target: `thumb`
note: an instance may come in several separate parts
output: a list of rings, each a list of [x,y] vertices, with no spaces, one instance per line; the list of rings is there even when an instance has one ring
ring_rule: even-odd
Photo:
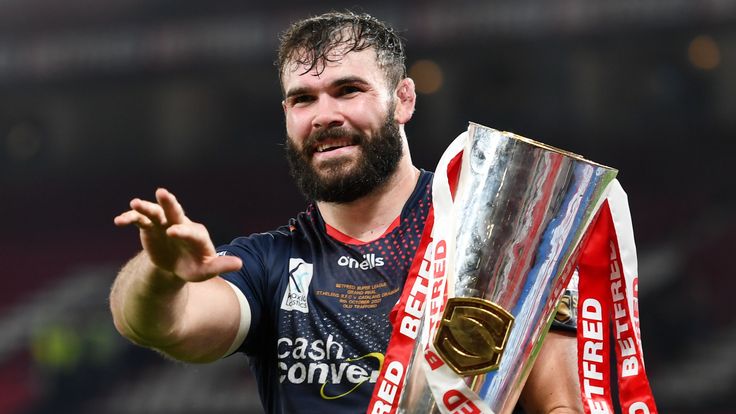
[[[240,270],[242,266],[242,261],[240,258],[232,256],[216,256],[212,259],[203,264],[203,273],[215,275]]]

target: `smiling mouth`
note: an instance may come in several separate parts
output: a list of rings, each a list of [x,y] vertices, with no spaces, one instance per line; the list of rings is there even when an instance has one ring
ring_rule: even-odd
[[[323,153],[335,150],[341,148],[353,145],[352,141],[348,140],[343,141],[334,142],[326,143],[322,143],[317,146],[315,152],[319,153]]]

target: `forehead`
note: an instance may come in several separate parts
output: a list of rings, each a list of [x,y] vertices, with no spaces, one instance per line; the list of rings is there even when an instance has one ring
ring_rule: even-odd
[[[309,71],[310,64],[301,64],[291,61],[285,65],[282,81],[285,91],[297,87],[302,87],[346,77],[359,77],[367,82],[382,85],[386,82],[384,71],[378,65],[376,52],[372,47],[359,51],[350,51],[346,53],[342,50],[338,49],[331,51],[328,56],[329,60],[321,60]]]

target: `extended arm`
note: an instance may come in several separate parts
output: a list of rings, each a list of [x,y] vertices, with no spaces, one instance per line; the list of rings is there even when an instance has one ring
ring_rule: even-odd
[[[545,413],[563,414],[574,413],[583,413],[577,370],[577,358],[576,337],[574,333],[553,330],[547,334],[538,357],[522,391],[520,401],[526,413],[530,414]]]
[[[223,356],[236,336],[240,322],[240,306],[233,290],[222,278],[214,277],[220,273],[239,269],[242,264],[238,258],[217,255],[205,227],[188,219],[173,194],[160,188],[156,193],[156,203],[135,199],[130,202],[131,209],[114,219],[117,226],[135,225],[139,228],[143,251],[127,263],[117,276],[110,295],[110,304],[115,325],[120,333],[135,343],[156,349],[174,358],[191,362],[205,362],[215,360]]]

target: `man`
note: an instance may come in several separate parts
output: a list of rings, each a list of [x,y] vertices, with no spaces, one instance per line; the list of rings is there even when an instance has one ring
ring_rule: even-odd
[[[322,409],[337,412],[365,412],[392,331],[387,317],[400,295],[431,203],[431,174],[413,166],[404,129],[414,113],[416,96],[413,81],[406,76],[402,42],[392,30],[368,15],[331,13],[295,23],[282,37],[278,63],[287,133],[287,157],[298,186],[313,203],[282,229],[238,239],[216,250],[204,226],[189,219],[172,193],[158,188],[155,202],[133,199],[129,210],[114,219],[117,226],[137,225],[144,250],[122,269],[111,291],[111,307],[117,329],[132,341],[184,361],[203,362],[216,360],[239,350],[249,355],[265,410],[270,413],[315,412]],[[549,334],[520,400],[528,412],[581,412],[576,375],[574,335],[558,331]]]

